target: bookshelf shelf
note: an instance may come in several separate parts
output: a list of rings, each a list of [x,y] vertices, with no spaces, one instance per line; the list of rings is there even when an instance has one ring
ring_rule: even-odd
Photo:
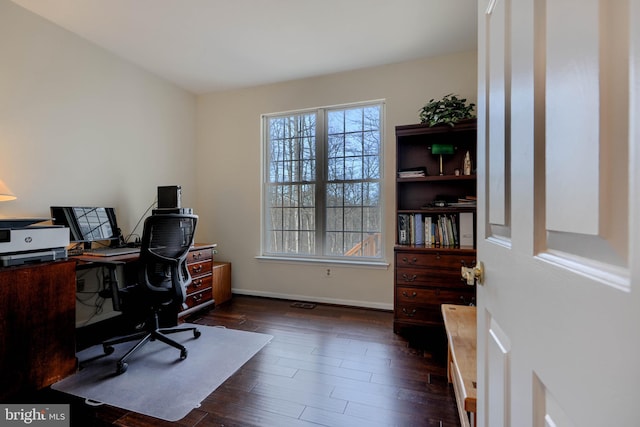
[[[465,212],[471,212],[475,213],[476,209],[474,205],[474,207],[452,207],[424,208],[404,210],[400,209],[396,211],[398,214],[403,213],[413,214],[413,213],[436,214],[456,213]]]
[[[458,175],[460,176],[452,175],[442,175],[444,176],[436,175],[432,175],[434,176],[429,176],[409,178],[397,178],[397,183],[399,184],[407,182],[419,182],[442,181],[476,181],[476,175]]]
[[[442,333],[443,327],[441,304],[466,304],[475,303],[475,288],[467,285],[461,280],[460,267],[473,265],[476,257],[475,243],[476,181],[475,171],[471,169],[471,174],[465,174],[464,160],[468,152],[472,162],[476,157],[476,119],[460,123],[453,127],[446,126],[430,127],[423,125],[396,126],[396,154],[397,158],[396,197],[396,221],[394,297],[394,332],[399,333],[410,328],[419,328],[421,333],[433,331],[434,338]],[[447,144],[453,147],[452,154],[439,156],[431,153],[433,144]],[[422,173],[426,176],[407,176]]]

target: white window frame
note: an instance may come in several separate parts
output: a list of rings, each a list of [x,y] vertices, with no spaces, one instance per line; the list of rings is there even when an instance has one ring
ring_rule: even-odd
[[[385,106],[385,100],[373,100],[354,103],[336,105],[266,114],[261,115],[261,165],[262,169],[261,178],[261,240],[260,255],[255,258],[262,260],[290,262],[328,263],[346,265],[367,266],[377,268],[388,268],[389,264],[385,261],[385,247],[384,186]],[[273,118],[309,114],[316,114],[316,138],[321,138],[325,142],[319,146],[317,155],[322,155],[321,167],[326,170],[327,161],[325,154],[327,144],[325,119],[328,111],[362,108],[368,106],[380,106],[380,118],[379,131],[380,135],[379,162],[379,177],[377,181],[379,186],[379,235],[380,255],[371,257],[363,256],[354,257],[350,256],[330,256],[322,254],[271,253],[265,250],[267,245],[266,230],[268,206],[267,193],[269,186],[269,150],[267,145],[269,141],[269,132],[268,121]],[[318,210],[323,213],[321,223],[318,227],[322,227],[321,235],[324,237],[326,233],[324,221],[326,210],[324,206],[318,206]],[[326,176],[324,172],[318,179],[327,183]],[[322,197],[316,195],[317,204]]]

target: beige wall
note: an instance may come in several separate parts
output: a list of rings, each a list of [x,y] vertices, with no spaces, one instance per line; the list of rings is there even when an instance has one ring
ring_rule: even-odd
[[[201,218],[200,233],[205,239],[219,244],[219,258],[233,262],[233,292],[380,308],[393,308],[393,275],[395,146],[394,126],[418,122],[419,109],[431,98],[438,98],[452,91],[475,102],[476,96],[476,52],[458,54],[253,88],[208,94],[198,97],[197,155],[196,166],[198,183],[197,208]],[[261,167],[260,114],[370,100],[386,99],[386,110],[384,156],[385,229],[386,233],[385,257],[390,266],[386,269],[346,266],[271,262],[255,259],[260,250]],[[331,278],[326,277],[326,268],[331,268]]]
[[[7,0],[0,0],[0,177],[18,196],[18,200],[0,203],[0,217],[49,216],[49,205],[65,204],[78,205],[107,205],[116,207],[122,230],[127,234],[155,199],[157,185],[181,184],[185,190],[185,204],[195,205],[195,139],[196,100],[195,96],[113,55],[27,11]]]

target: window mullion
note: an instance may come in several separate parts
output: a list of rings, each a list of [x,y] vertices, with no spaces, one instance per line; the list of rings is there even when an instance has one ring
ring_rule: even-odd
[[[326,184],[328,163],[326,158],[328,154],[326,148],[327,144],[326,119],[325,121],[326,110],[318,109],[316,117],[316,168],[315,205],[316,228],[315,232],[316,252],[317,255],[324,255],[326,222]]]
[[[302,167],[301,167],[303,155],[304,134],[303,130],[305,126],[303,116],[297,116],[296,119],[296,132],[295,130],[296,140],[294,146],[294,153],[292,157],[293,167],[293,177],[292,190],[295,194],[295,198],[294,205],[296,209],[297,227],[297,238],[296,240],[297,244],[296,251],[300,252],[303,241],[303,236],[301,231],[303,228],[302,203],[301,195],[302,187]]]

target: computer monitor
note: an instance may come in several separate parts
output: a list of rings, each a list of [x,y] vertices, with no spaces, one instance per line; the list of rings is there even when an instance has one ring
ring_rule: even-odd
[[[121,235],[118,227],[114,208],[104,207],[69,207],[52,206],[50,208],[53,224],[67,226],[70,230],[70,241],[76,243],[84,243],[85,247],[90,248],[92,242],[101,241],[110,241],[110,246],[119,246]]]

